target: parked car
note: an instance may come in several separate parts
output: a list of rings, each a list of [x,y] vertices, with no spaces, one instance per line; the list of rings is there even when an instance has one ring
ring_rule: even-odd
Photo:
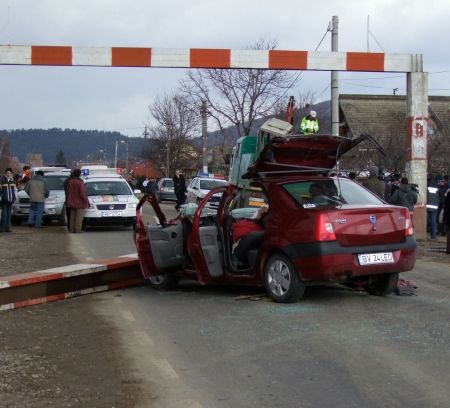
[[[64,181],[69,177],[71,171],[56,171],[52,170],[43,174],[49,190],[49,196],[45,201],[43,216],[43,220],[46,224],[56,219],[59,225],[66,225]],[[11,217],[11,223],[14,225],[20,225],[23,221],[28,219],[30,204],[29,202],[30,198],[24,190],[20,190],[18,193],[18,197],[12,206]]]
[[[227,284],[265,286],[269,296],[276,302],[293,302],[302,297],[307,286],[321,282],[334,282],[344,284],[357,284],[372,295],[383,296],[395,291],[400,272],[410,271],[415,265],[416,242],[411,218],[408,209],[388,204],[353,180],[329,175],[340,156],[365,138],[357,141],[331,136],[299,136],[288,141],[276,140],[267,145],[244,176],[251,181],[249,189],[231,185],[214,188],[197,204],[190,204],[176,219],[167,221],[153,197],[143,198],[138,205],[135,241],[143,275],[155,288],[164,289],[175,288],[180,278],[196,279],[203,284]],[[246,262],[239,261],[233,252],[233,225],[241,218],[251,218],[257,208],[268,203],[269,208],[264,220],[264,237],[259,247],[249,250]],[[144,225],[140,208],[148,201],[155,209],[160,225]],[[213,210],[206,205],[214,194],[222,194],[218,210]]]
[[[187,203],[199,203],[212,188],[225,185],[227,184],[227,181],[223,179],[212,178],[206,177],[194,177],[191,181],[187,187]],[[221,194],[215,194],[210,198],[209,205],[217,207],[220,201]]]
[[[94,225],[113,225],[134,226],[136,218],[136,207],[139,200],[134,195],[140,193],[140,190],[132,190],[128,182],[113,168],[105,169],[90,169],[84,172],[83,178],[87,192],[90,206],[84,212],[83,228]]]
[[[177,201],[177,199],[174,190],[174,183],[172,178],[162,178],[158,181],[157,186],[157,190],[156,195],[158,202],[167,201]]]

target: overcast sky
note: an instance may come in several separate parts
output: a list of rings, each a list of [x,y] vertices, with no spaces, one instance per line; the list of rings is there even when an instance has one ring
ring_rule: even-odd
[[[0,44],[29,45],[109,46],[179,48],[225,48],[240,49],[260,39],[278,41],[278,49],[295,50],[314,50],[326,32],[333,15],[339,17],[339,51],[367,51],[367,17],[370,16],[370,30],[375,38],[369,38],[369,49],[374,52],[423,54],[424,70],[429,72],[429,95],[450,95],[450,53],[447,48],[450,37],[450,0],[317,0],[313,1],[289,0],[15,0],[0,0]],[[185,71],[181,69],[0,66],[0,129],[59,128],[92,129],[118,131],[129,136],[142,136],[144,124],[149,121],[148,106],[155,96],[174,91]],[[398,88],[397,94],[405,94],[406,75],[387,73],[350,73],[340,72],[339,93],[373,93],[392,94],[393,88]],[[311,91],[320,101],[330,98],[330,72],[304,72],[293,94]],[[331,36],[328,32],[318,51],[331,51]]]

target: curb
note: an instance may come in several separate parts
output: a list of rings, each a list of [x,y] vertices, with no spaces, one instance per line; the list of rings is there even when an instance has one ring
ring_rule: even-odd
[[[67,299],[82,295],[144,284],[144,280],[140,270],[137,254],[131,254],[108,259],[96,260],[91,263],[70,265],[44,270],[7,276],[0,278],[0,311],[15,309],[44,303]]]

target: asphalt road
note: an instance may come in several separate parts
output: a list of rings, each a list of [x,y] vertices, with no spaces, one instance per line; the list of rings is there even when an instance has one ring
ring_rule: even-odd
[[[148,392],[144,399],[162,407],[332,407],[447,407],[450,400],[450,345],[449,327],[450,305],[449,297],[450,281],[449,268],[443,269],[442,264],[419,261],[415,271],[404,276],[415,280],[419,286],[418,296],[389,296],[384,298],[372,297],[364,293],[337,286],[309,288],[303,300],[293,305],[280,305],[258,296],[258,292],[231,288],[203,287],[188,282],[174,292],[158,292],[147,286],[123,290],[118,297],[112,292],[96,295],[95,311],[116,327],[124,350],[135,368],[136,377]],[[241,297],[248,294],[253,296],[246,299]]]
[[[417,296],[391,296],[380,298],[339,286],[309,287],[303,300],[293,305],[280,305],[271,302],[257,290],[200,286],[195,283],[184,283],[174,292],[158,292],[147,286],[93,295],[93,306],[97,315],[115,327],[127,359],[132,363],[135,382],[143,392],[143,406],[170,407],[346,407],[447,407],[450,403],[450,338],[449,327],[450,305],[450,267],[448,263],[435,263],[425,259],[418,262],[414,271],[402,277],[415,280],[419,287]],[[74,244],[89,257],[100,258],[134,252],[130,229],[101,229],[74,236]],[[167,204],[163,208],[170,211],[174,205]]]

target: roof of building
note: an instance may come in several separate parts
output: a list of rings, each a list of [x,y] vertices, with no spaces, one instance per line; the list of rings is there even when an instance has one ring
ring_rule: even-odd
[[[406,96],[398,95],[361,95],[341,94],[339,97],[340,113],[341,117],[339,122],[345,122],[348,126],[350,131],[354,137],[358,136],[363,133],[368,133],[373,136],[377,137],[394,131],[400,136],[405,136],[405,124],[407,104],[406,101]],[[447,135],[450,135],[450,97],[442,96],[429,96],[429,116],[436,123],[437,129]]]

